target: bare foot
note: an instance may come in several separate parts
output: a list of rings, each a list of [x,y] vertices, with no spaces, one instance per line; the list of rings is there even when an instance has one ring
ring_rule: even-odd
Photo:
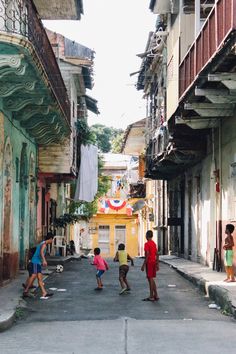
[[[229,278],[227,278],[222,281],[227,282],[229,281]]]

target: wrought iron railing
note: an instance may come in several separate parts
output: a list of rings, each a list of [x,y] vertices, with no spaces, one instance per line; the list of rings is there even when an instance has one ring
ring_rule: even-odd
[[[146,196],[146,187],[144,183],[132,183],[131,185],[130,183],[129,197],[132,198],[145,198]]]
[[[69,124],[70,121],[70,105],[69,100],[64,82],[56,59],[51,45],[43,25],[39,17],[35,6],[31,0],[0,0],[0,32],[4,32],[24,36],[31,42],[42,64],[47,75],[53,92]]]
[[[180,65],[179,70],[179,97],[181,98],[194,82],[202,70],[218,51],[222,44],[232,31],[236,30],[236,0],[218,0],[210,13],[199,34],[190,48]]]

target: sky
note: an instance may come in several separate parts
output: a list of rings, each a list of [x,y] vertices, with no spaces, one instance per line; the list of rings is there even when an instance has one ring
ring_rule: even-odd
[[[98,123],[106,126],[125,129],[130,124],[146,117],[146,101],[142,98],[143,92],[136,89],[135,85],[137,82],[138,74],[130,77],[130,73],[140,70],[141,60],[135,55],[145,51],[147,41],[149,32],[154,30],[156,17],[149,9],[150,0],[84,0],[84,13],[80,21],[43,21],[44,25],[48,28],[95,51],[94,68],[94,86],[92,90],[87,90],[87,94],[98,100],[98,107],[100,114],[96,115],[89,111],[88,121],[89,125]]]

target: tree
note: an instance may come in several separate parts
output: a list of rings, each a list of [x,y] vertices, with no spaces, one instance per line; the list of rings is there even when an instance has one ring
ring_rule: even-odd
[[[111,143],[112,147],[111,151],[114,153],[119,153],[121,152],[121,148],[124,135],[123,131],[122,133],[116,135],[113,139]]]
[[[110,152],[114,152],[115,153],[119,152],[119,143],[121,146],[121,143],[124,131],[121,129],[119,129],[111,127],[107,127],[101,124],[96,124],[91,126],[91,131],[94,136],[96,136],[96,142],[99,150],[104,153]]]
[[[112,133],[111,134],[111,129],[103,125],[99,124],[96,124],[91,126],[91,131],[96,137],[96,141],[98,148],[101,152],[106,153],[110,151],[111,149],[111,143],[110,141]]]

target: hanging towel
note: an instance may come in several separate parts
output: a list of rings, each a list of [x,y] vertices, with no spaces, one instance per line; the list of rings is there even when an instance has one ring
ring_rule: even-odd
[[[98,186],[98,150],[96,146],[92,145],[81,145],[81,160],[79,173],[77,181],[76,190],[74,198],[75,201],[81,201],[92,202],[97,192]]]

